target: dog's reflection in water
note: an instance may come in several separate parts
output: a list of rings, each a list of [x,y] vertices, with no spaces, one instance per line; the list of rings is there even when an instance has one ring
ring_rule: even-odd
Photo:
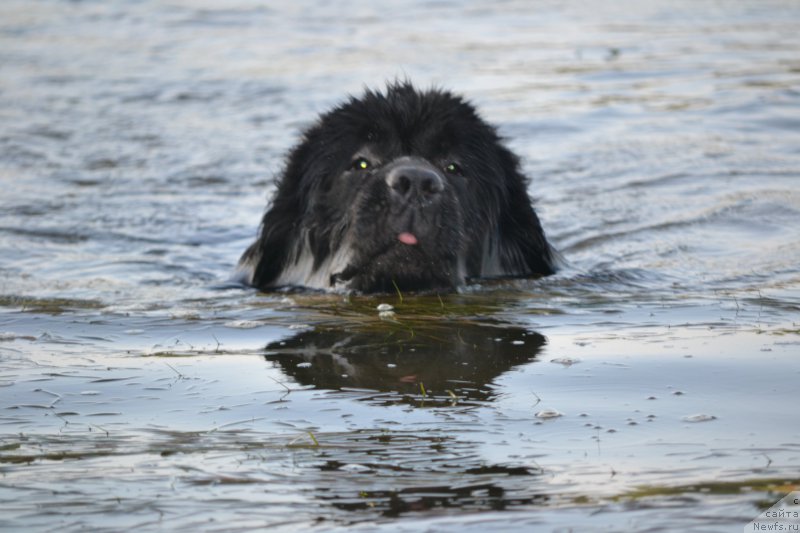
[[[282,371],[301,384],[329,390],[348,388],[398,393],[402,397],[471,400],[490,400],[493,396],[492,382],[499,376],[514,367],[532,361],[546,341],[542,335],[519,327],[467,323],[459,324],[448,323],[419,329],[390,328],[386,329],[374,328],[358,331],[340,327],[321,327],[301,332],[287,340],[273,342],[266,347],[266,359],[279,365]]]

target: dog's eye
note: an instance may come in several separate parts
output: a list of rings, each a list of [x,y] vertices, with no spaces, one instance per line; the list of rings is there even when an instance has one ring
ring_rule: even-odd
[[[444,167],[445,171],[450,174],[454,174],[458,175],[462,174],[462,171],[460,166],[455,163],[451,162]]]
[[[371,166],[370,162],[366,158],[358,157],[352,163],[351,168],[354,170],[368,170]]]

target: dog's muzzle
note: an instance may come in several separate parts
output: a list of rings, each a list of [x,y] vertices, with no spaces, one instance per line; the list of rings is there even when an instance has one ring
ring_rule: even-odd
[[[390,192],[392,207],[403,209],[408,207],[415,208],[424,208],[432,206],[440,201],[445,187],[445,179],[439,170],[426,160],[414,157],[402,157],[393,162],[386,171],[385,180]]]

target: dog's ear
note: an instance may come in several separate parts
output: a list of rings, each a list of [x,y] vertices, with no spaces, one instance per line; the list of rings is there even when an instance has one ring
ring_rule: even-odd
[[[320,173],[316,167],[319,163],[314,155],[313,146],[319,144],[320,130],[318,125],[305,132],[302,140],[288,155],[284,171],[276,184],[277,188],[271,205],[263,217],[257,239],[244,253],[239,261],[237,269],[243,282],[261,289],[273,287],[281,275],[290,264],[297,261],[300,250],[300,226],[315,183],[314,176]]]
[[[527,192],[528,179],[520,172],[518,158],[508,150],[502,149],[500,155],[502,168],[507,168],[505,205],[500,209],[498,227],[500,264],[506,275],[525,276],[533,274],[550,275],[556,271],[554,253],[546,239],[538,217],[532,206],[532,202]]]
[[[298,216],[287,202],[281,202],[279,197],[265,214],[262,221],[258,238],[244,253],[239,261],[238,268],[244,282],[261,289],[271,287],[283,271],[289,261],[289,257],[294,251],[296,240],[296,225]]]

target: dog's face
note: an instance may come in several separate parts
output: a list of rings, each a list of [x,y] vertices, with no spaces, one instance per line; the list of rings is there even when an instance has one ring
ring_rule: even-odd
[[[419,92],[408,85],[394,85],[384,94],[370,92],[350,101],[321,117],[291,154],[271,208],[265,214],[259,239],[247,250],[240,263],[250,283],[262,288],[295,285],[325,289],[342,288],[368,292],[378,291],[451,289],[471,278],[552,273],[551,253],[527,196],[525,179],[519,174],[517,158],[502,146],[494,129],[481,120],[471,106],[459,98],[441,91]]]
[[[455,163],[442,164],[420,155],[400,155],[393,150],[374,146],[364,146],[354,158],[350,168],[338,177],[340,184],[334,186],[337,205],[344,208],[338,212],[348,227],[339,246],[352,253],[344,271],[333,273],[334,282],[361,291],[378,291],[443,288],[456,286],[463,275],[463,265],[459,265],[461,245],[452,246],[460,242],[465,218],[466,198],[462,191],[464,184],[447,175],[443,168],[455,168]],[[338,203],[340,197],[345,203]]]

